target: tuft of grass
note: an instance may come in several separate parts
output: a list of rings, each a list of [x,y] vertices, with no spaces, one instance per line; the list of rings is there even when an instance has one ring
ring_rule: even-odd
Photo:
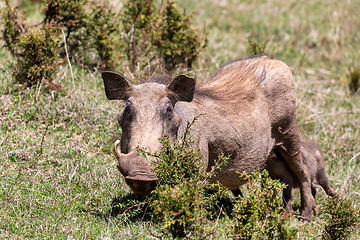
[[[352,70],[350,70],[348,84],[349,89],[352,94],[352,95],[356,95],[360,90],[360,68],[355,68]]]
[[[268,40],[261,44],[258,43],[250,38],[248,40],[248,51],[250,55],[253,55],[264,54],[265,52],[268,41]]]

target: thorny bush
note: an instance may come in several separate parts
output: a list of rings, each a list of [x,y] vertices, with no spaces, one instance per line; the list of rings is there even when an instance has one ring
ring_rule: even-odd
[[[237,197],[234,204],[233,213],[233,218],[229,225],[233,227],[230,230],[234,238],[239,239],[290,239],[294,237],[298,229],[290,229],[287,227],[287,223],[290,217],[285,211],[282,205],[282,197],[281,193],[285,186],[277,180],[270,179],[268,172],[265,170],[261,172],[259,171],[254,172],[252,175],[242,174],[242,177],[248,181],[247,185],[245,186],[248,191],[248,195],[243,197]]]
[[[193,141],[190,135],[190,127],[195,121],[189,123],[184,133],[178,142],[173,143],[167,138],[159,139],[164,147],[152,156],[157,160],[151,162],[155,173],[159,179],[159,184],[153,192],[153,197],[149,205],[152,221],[158,225],[161,233],[165,236],[171,236],[174,238],[198,238],[213,234],[207,229],[203,227],[211,216],[211,209],[216,202],[219,196],[224,194],[225,190],[218,184],[211,184],[206,180],[214,175],[217,169],[219,169],[227,163],[227,157],[220,156],[218,160],[210,172],[207,172],[201,159],[201,153],[193,149],[192,145]],[[217,194],[210,195],[206,193],[207,189],[218,188]],[[141,150],[143,154],[147,153]]]

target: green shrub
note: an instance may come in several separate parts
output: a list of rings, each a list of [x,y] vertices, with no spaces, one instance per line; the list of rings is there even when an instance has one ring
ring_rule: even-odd
[[[18,47],[22,49],[23,53],[19,55],[17,64],[15,66],[14,70],[15,70],[14,74],[16,79],[19,83],[30,85],[35,85],[43,80],[49,81],[52,80],[58,68],[58,47],[59,35],[56,29],[49,25],[48,25],[42,29],[30,29],[27,34],[21,34],[19,45]]]
[[[47,81],[51,80],[56,72],[58,65],[58,49],[59,35],[57,29],[50,25],[44,25],[44,27],[40,29],[35,28],[29,29],[26,24],[22,24],[23,20],[19,18],[17,13],[16,8],[12,8],[6,1],[7,5],[1,12],[2,20],[4,27],[2,31],[2,38],[4,39],[7,49],[17,58],[17,62],[13,65],[13,76],[17,82],[26,86],[36,85],[43,80]]]
[[[209,220],[211,214],[211,210],[218,197],[224,193],[224,189],[217,184],[209,184],[207,179],[213,175],[217,169],[226,164],[227,158],[220,156],[212,171],[206,173],[206,169],[201,159],[201,154],[192,148],[192,139],[188,136],[190,127],[194,122],[192,122],[187,128],[183,136],[179,141],[172,143],[166,138],[160,140],[164,147],[153,156],[157,159],[152,162],[155,173],[159,179],[159,184],[153,192],[154,196],[149,204],[151,220],[158,225],[164,236],[171,236],[174,238],[198,238],[212,234],[208,229],[204,227]],[[210,195],[204,193],[210,188],[219,188],[217,194]]]
[[[124,6],[124,11],[121,16],[122,28],[123,37],[122,35],[122,42],[126,59],[129,63],[130,69],[133,71],[138,65],[141,69],[145,67],[147,63],[152,61],[155,56],[154,47],[151,38],[151,33],[154,29],[154,24],[159,17],[154,11],[154,4],[152,0],[137,0],[133,1],[128,1]]]
[[[182,238],[191,236],[197,238],[206,234],[206,230],[204,226],[207,222],[208,213],[205,206],[209,201],[204,194],[204,189],[202,185],[194,180],[190,179],[191,180],[185,180],[181,183],[175,186],[165,185],[161,185],[154,190],[156,196],[154,200],[150,203],[152,220],[155,223],[160,224],[160,231],[166,236],[170,235],[174,238]]]
[[[173,186],[181,184],[184,180],[193,179],[196,181],[200,181],[206,175],[200,175],[206,173],[202,171],[203,167],[202,160],[202,156],[200,152],[196,152],[188,146],[188,140],[185,141],[187,142],[171,144],[169,138],[164,138],[159,140],[163,146],[162,150],[158,152],[155,156],[156,160],[153,164],[154,171],[159,179],[159,183],[162,184]]]
[[[1,21],[4,27],[2,31],[2,38],[5,42],[5,47],[9,50],[11,54],[17,56],[21,54],[21,53],[20,49],[16,46],[18,46],[20,42],[20,38],[22,34],[26,33],[26,28],[20,24],[23,22],[23,19],[19,19],[18,14],[16,8],[18,7],[12,8],[8,3],[8,1],[6,1],[6,6],[0,11]]]
[[[1,13],[4,28],[2,32],[2,37],[4,40],[7,48],[16,59],[15,70],[14,76],[16,80],[29,86],[38,83],[44,77],[50,81],[56,71],[57,65],[64,61],[57,62],[58,59],[70,57],[75,61],[90,66],[95,66],[109,69],[113,69],[118,58],[115,50],[116,40],[120,34],[116,15],[108,4],[99,5],[85,0],[78,0],[74,1],[64,0],[47,0],[44,10],[45,18],[41,23],[31,26],[27,26],[24,20],[19,18],[15,8],[12,8],[7,1],[6,6]],[[66,44],[68,49],[68,56],[65,50],[65,44],[64,40],[60,34],[60,30],[64,30]]]
[[[297,229],[288,229],[286,223],[291,216],[287,215],[282,205],[282,191],[285,186],[277,180],[272,180],[269,176],[268,172],[265,170],[260,173],[259,171],[253,173],[251,176],[244,174],[241,176],[248,181],[246,188],[249,192],[247,196],[237,198],[233,210],[233,217],[235,218],[232,223],[233,227],[230,231],[235,239],[290,239],[295,236]]]
[[[348,86],[351,93],[351,94],[355,95],[356,94],[360,91],[360,68],[355,68],[351,70],[350,69],[349,77]]]
[[[327,198],[327,199],[320,212],[320,218],[325,222],[324,231],[322,235],[322,239],[347,239],[352,230],[359,227],[360,221],[360,216],[359,211],[355,210],[350,201],[344,198],[337,196],[332,198]]]
[[[68,51],[72,58],[77,62],[83,63],[89,66],[97,66],[98,62],[102,64],[101,68],[106,68],[112,71],[117,56],[114,52],[115,44],[115,40],[120,33],[117,20],[117,15],[113,12],[108,4],[96,4],[90,1],[84,0],[77,0],[73,1],[65,0],[46,0],[45,16],[44,23],[50,23],[64,29],[66,34],[65,38],[68,47]],[[60,57],[67,57],[62,42]]]
[[[91,36],[94,40],[94,46],[97,52],[102,63],[102,68],[112,70],[116,69],[116,65],[120,60],[123,56],[119,50],[121,46],[119,43],[120,42],[119,38],[120,32],[118,28],[117,14],[113,12],[108,4],[102,5],[96,5],[92,10],[91,14],[90,23],[88,27],[86,28],[88,36]]]
[[[158,23],[156,27],[157,31],[153,31],[153,38],[154,44],[157,48],[157,51],[160,55],[164,63],[167,70],[173,70],[179,65],[183,65],[191,68],[192,65],[198,54],[207,44],[207,38],[205,37],[202,41],[191,26],[190,18],[184,14],[181,13],[173,2],[167,0],[165,10],[162,14],[162,18]]]
[[[190,68],[199,53],[207,45],[207,38],[202,39],[197,35],[190,22],[190,18],[183,13],[181,13],[173,2],[169,1],[166,2],[165,10],[160,9],[155,11],[156,8],[152,0],[137,0],[135,1],[129,1],[124,7],[124,12],[122,16],[123,32],[123,39],[126,57],[130,63],[130,67],[133,71],[137,66],[141,69],[151,66],[153,61],[158,64],[164,65],[166,70],[171,71],[180,66],[185,66]]]
[[[88,4],[88,0],[75,0],[71,1],[67,0],[46,0],[45,2],[46,6],[44,12],[45,13],[44,24],[51,23],[55,23],[60,26],[66,28],[66,40],[69,42],[70,37],[73,37],[70,35],[77,31],[81,28],[86,27],[86,22],[88,18],[87,14],[84,7]],[[73,45],[70,42],[69,45]]]

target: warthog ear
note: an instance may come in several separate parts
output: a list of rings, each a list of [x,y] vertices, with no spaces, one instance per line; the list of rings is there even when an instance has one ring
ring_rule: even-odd
[[[106,95],[109,100],[125,100],[129,97],[128,94],[131,89],[132,89],[133,85],[130,81],[120,74],[115,73],[108,71],[104,71],[103,73],[102,71],[102,76],[104,83]]]
[[[167,87],[168,87],[168,89],[175,93],[178,98],[179,101],[183,101],[190,102],[193,100],[194,92],[195,88],[196,80],[195,78],[191,78],[185,75],[178,75],[171,81]]]

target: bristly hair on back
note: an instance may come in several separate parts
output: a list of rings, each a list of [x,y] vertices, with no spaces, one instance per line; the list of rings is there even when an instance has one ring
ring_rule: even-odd
[[[227,65],[231,64],[235,62],[239,62],[241,61],[253,59],[260,58],[266,56],[264,57],[269,57],[269,56],[263,53],[259,54],[249,56],[242,58],[238,58],[225,63],[221,65],[219,69],[220,69],[226,66]]]
[[[195,93],[199,96],[208,97],[218,100],[222,100],[229,103],[233,101],[233,99],[246,99],[251,100],[255,96],[254,93],[266,76],[265,68],[263,64],[263,60],[268,57],[265,55],[257,55],[229,62],[221,66],[213,76],[207,81],[197,86]],[[235,77],[238,81],[232,81]]]

